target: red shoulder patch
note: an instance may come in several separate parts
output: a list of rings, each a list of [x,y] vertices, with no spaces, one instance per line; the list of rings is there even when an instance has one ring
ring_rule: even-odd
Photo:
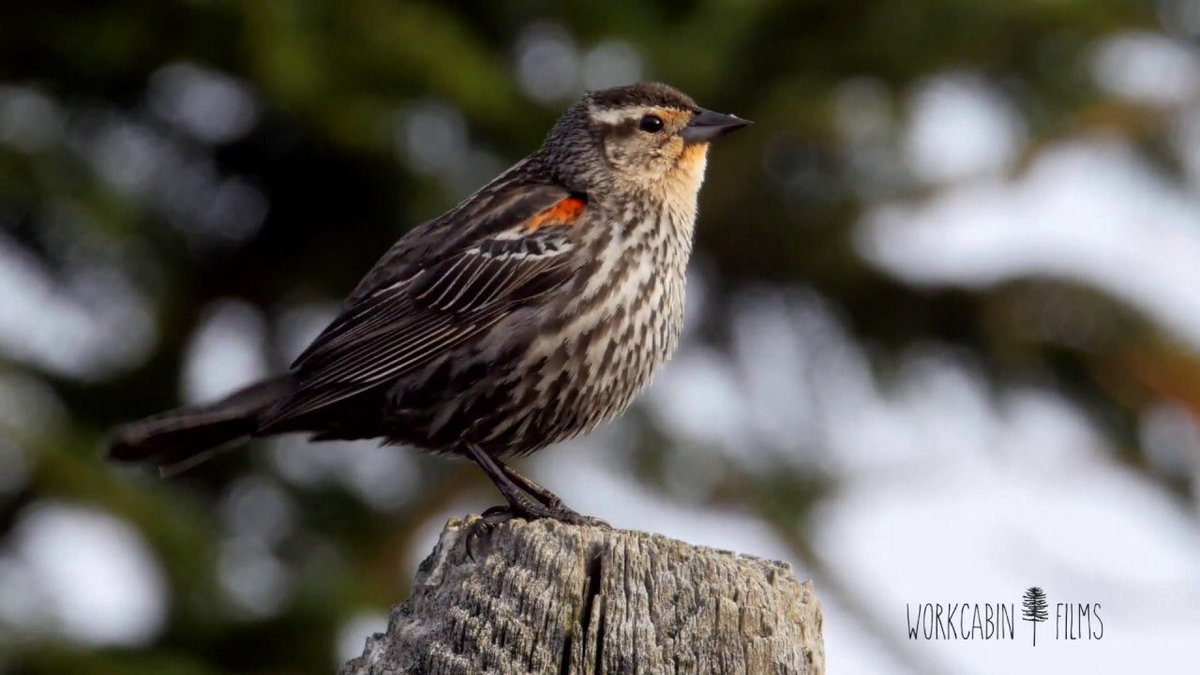
[[[586,204],[583,200],[573,197],[569,197],[562,200],[531,218],[527,223],[524,229],[525,232],[532,232],[544,227],[549,227],[569,225],[576,221],[585,210]]]

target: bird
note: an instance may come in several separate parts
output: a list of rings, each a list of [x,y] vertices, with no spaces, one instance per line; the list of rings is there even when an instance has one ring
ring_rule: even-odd
[[[593,522],[505,461],[587,433],[622,414],[675,351],[682,333],[687,265],[692,251],[699,196],[711,142],[752,123],[746,119],[701,108],[685,93],[662,83],[643,83],[588,92],[563,113],[537,149],[445,213],[410,230],[385,253],[346,298],[340,312],[283,374],[249,385],[216,402],[166,412],[116,428],[108,448],[112,461],[155,464],[165,475],[187,469],[220,451],[254,438],[286,433],[306,433],[312,441],[370,439],[468,459],[481,468],[507,501],[491,514],[580,523]]]

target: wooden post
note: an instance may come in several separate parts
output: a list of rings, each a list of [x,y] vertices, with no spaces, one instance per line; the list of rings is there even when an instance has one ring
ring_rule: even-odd
[[[433,553],[419,567],[411,599],[393,609],[387,632],[369,637],[364,654],[345,665],[342,675],[519,673],[578,674],[623,673],[752,673],[823,675],[822,614],[810,582],[798,583],[786,564],[687,544],[658,535],[540,521],[513,520],[488,530],[478,526],[478,517],[448,522]]]

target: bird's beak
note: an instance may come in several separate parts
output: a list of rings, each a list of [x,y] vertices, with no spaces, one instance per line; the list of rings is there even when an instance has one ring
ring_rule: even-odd
[[[690,123],[679,134],[687,144],[710,142],[715,139],[752,124],[752,122],[733,115],[723,114],[700,108]]]

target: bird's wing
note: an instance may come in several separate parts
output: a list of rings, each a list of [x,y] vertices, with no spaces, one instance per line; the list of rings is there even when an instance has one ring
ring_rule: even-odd
[[[390,382],[431,362],[434,358],[484,332],[513,311],[568,280],[574,270],[569,253],[575,244],[568,227],[579,220],[586,208],[585,199],[557,188],[558,199],[529,214],[529,199],[515,198],[493,200],[500,210],[518,209],[521,214],[486,212],[487,225],[466,224],[475,235],[426,254],[431,262],[409,261],[405,275],[362,296],[342,313],[291,366],[299,386],[295,393],[262,421],[262,430],[286,427],[288,422],[348,398]]]
[[[469,247],[470,243],[517,226],[554,206],[571,195],[559,186],[541,183],[529,183],[521,180],[524,161],[512,167],[470,198],[442,216],[415,227],[391,247],[363,278],[346,300],[344,307],[348,309],[377,291],[406,278],[422,266],[428,266],[445,256]]]

